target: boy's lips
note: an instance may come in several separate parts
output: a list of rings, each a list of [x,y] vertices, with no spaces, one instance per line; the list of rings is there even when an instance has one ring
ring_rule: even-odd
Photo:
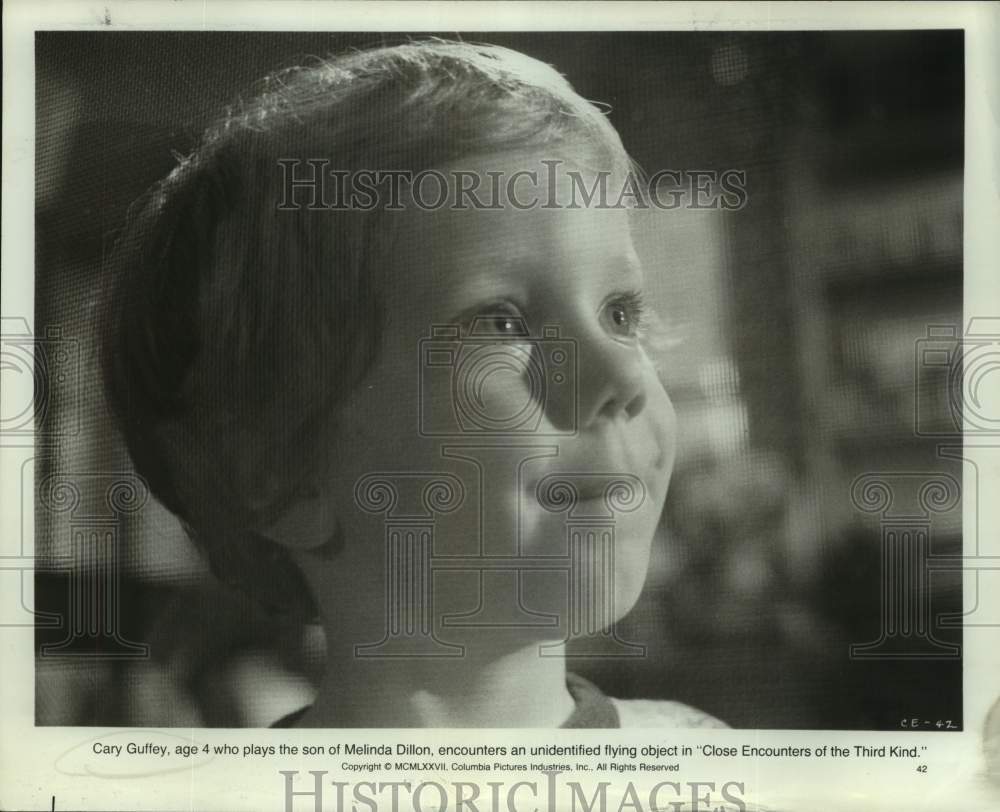
[[[529,479],[525,491],[532,499],[536,499],[544,504],[557,504],[569,499],[573,504],[591,501],[611,502],[629,493],[637,494],[642,500],[650,490],[656,491],[656,483],[660,477],[657,469],[650,464],[641,474],[630,470],[624,466],[617,469],[613,467],[581,469],[562,468],[546,471],[543,475]]]
[[[542,477],[530,492],[529,499],[547,512],[559,514],[569,511],[569,516],[597,516],[612,518],[618,515],[633,513],[641,508],[647,501],[649,489],[641,479],[633,475],[608,473],[574,474],[559,472]]]
[[[638,480],[644,487],[648,488],[661,480],[666,472],[667,453],[658,441],[643,446],[640,464],[623,461],[621,451],[573,456],[569,455],[549,458],[548,462],[558,462],[558,468],[549,466],[547,470],[528,480],[527,492],[535,495],[540,484],[560,479],[570,484],[580,500],[604,498],[609,485],[622,478]],[[649,445],[654,445],[653,454],[649,454]],[[601,459],[608,462],[600,464]],[[580,461],[574,465],[574,459]]]

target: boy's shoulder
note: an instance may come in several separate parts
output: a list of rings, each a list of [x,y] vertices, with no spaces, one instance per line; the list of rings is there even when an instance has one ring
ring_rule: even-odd
[[[705,712],[684,703],[668,700],[632,699],[627,700],[610,698],[617,711],[621,728],[691,728],[722,729],[729,728],[727,724]]]

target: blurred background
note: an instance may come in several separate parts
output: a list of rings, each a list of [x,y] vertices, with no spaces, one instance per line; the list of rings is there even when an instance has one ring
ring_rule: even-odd
[[[903,524],[932,556],[961,552],[960,500],[926,511],[918,504],[919,483],[939,475],[961,482],[961,463],[937,456],[938,433],[954,431],[945,376],[921,354],[928,340],[954,347],[962,326],[963,34],[959,31],[461,34],[463,39],[508,45],[557,66],[583,96],[606,104],[628,150],[646,171],[745,171],[746,205],[737,210],[683,207],[649,214],[636,229],[650,287],[669,339],[657,358],[679,416],[681,445],[646,591],[617,633],[648,647],[646,658],[576,658],[569,665],[614,696],[676,699],[696,705],[737,727],[898,729],[902,718],[919,717],[932,729],[962,726],[961,630],[938,623],[939,615],[962,611],[960,579],[954,572],[921,577],[904,597],[929,624],[887,626],[884,572]],[[175,520],[153,501],[129,494],[106,500],[107,487],[130,466],[100,397],[92,327],[102,288],[102,264],[131,201],[191,150],[207,120],[267,72],[345,49],[405,41],[411,35],[178,32],[40,32],[36,39],[36,346],[69,352],[68,370],[50,390],[39,425],[54,441],[36,460],[36,552],[54,563],[37,571],[36,721],[52,725],[262,726],[307,703],[324,664],[320,631],[278,620],[214,581]],[[852,499],[852,482],[869,473],[890,474],[898,514],[861,511]],[[58,477],[69,471],[80,495],[69,504],[60,496]],[[70,608],[97,597],[95,617],[76,622]]]

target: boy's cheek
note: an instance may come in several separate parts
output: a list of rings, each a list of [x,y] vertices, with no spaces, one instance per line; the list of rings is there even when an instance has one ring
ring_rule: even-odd
[[[383,443],[395,436],[405,440],[408,434],[417,435],[417,421],[419,398],[416,384],[416,363],[408,362],[381,367],[363,380],[348,397],[337,415],[337,425],[340,439],[347,441],[364,439],[372,442]]]
[[[654,370],[651,366],[647,374],[647,394],[648,400],[646,411],[648,420],[661,451],[662,461],[661,467],[669,474],[672,468],[676,450],[677,428],[677,419],[676,412],[670,399]]]
[[[400,412],[417,418],[412,425],[424,436],[439,436],[443,438],[488,437],[492,434],[513,433],[531,435],[542,415],[546,388],[542,374],[528,364],[531,355],[505,347],[495,350],[485,346],[481,349],[457,353],[451,357],[452,363],[443,362],[421,367],[418,378],[410,375],[414,387],[397,395],[400,400],[407,397],[411,399],[405,408],[400,402]],[[443,351],[440,356],[448,360]]]
[[[533,536],[534,547],[524,550],[526,554],[560,557],[568,556],[572,563],[565,571],[555,573],[549,570],[525,571],[521,598],[526,608],[538,612],[554,612],[565,620],[569,619],[571,605],[591,607],[583,613],[595,620],[612,620],[605,615],[614,608],[615,620],[629,611],[642,591],[647,575],[655,517],[635,515],[615,523],[614,533],[602,543],[569,543],[565,521],[539,526],[540,531]]]

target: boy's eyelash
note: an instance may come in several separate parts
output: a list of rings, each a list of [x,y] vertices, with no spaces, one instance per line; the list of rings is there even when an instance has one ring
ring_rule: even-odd
[[[679,343],[679,339],[673,335],[674,328],[669,328],[660,315],[657,309],[653,307],[647,294],[638,289],[621,292],[611,301],[621,303],[628,308],[636,324],[635,331],[636,336],[647,349],[656,353],[663,353],[673,348]]]
[[[632,326],[633,335],[639,338],[644,336],[648,321],[651,314],[647,302],[645,294],[639,288],[615,293],[609,301],[609,305],[617,305],[622,307],[626,310]]]
[[[629,310],[636,322],[637,326],[641,326],[647,313],[647,301],[644,293],[640,290],[636,289],[622,292],[616,295],[613,302],[625,305]]]
[[[477,319],[488,318],[494,316],[509,316],[515,318],[523,319],[523,311],[517,304],[504,300],[498,300],[470,308],[454,321],[460,326],[463,335],[467,336],[471,334],[473,325]]]
[[[647,294],[639,288],[616,292],[609,300],[609,304],[617,304],[625,308],[634,325],[635,334],[641,339],[651,339],[655,343],[665,339],[665,332],[662,324],[656,313],[650,306]],[[509,315],[518,318],[524,318],[521,307],[509,301],[498,300],[471,308],[455,320],[461,325],[463,334],[468,335],[473,322],[478,318],[493,316]]]

